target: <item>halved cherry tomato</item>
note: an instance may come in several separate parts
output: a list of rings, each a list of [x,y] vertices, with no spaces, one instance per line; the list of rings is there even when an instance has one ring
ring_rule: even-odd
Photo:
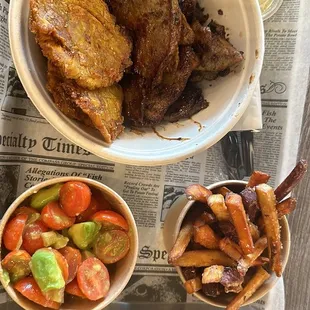
[[[78,286],[82,292],[88,299],[93,300],[97,300],[107,295],[110,287],[110,282],[109,273],[107,269],[103,263],[99,259],[95,258],[87,258],[81,265],[78,270],[77,277]]]
[[[34,209],[30,207],[26,206],[21,206],[23,207],[18,207],[14,212],[13,214],[16,215],[24,214],[29,216],[33,214],[38,213],[37,210]]]
[[[52,249],[46,249],[48,250],[52,250],[55,255],[58,265],[62,272],[63,277],[65,282],[67,283],[69,275],[69,267],[68,263],[66,259],[58,250]]]
[[[60,230],[71,227],[74,223],[75,221],[75,217],[70,217],[61,209],[58,201],[54,201],[49,203],[42,209],[41,215],[42,219],[42,220],[46,226],[54,230]]]
[[[107,231],[101,232],[97,238],[93,248],[95,254],[103,263],[108,264],[112,264],[120,260],[125,257],[129,250],[130,246],[130,241],[127,233],[121,230],[111,230]]]
[[[2,261],[2,266],[9,272],[10,278],[13,282],[15,282],[29,275],[31,272],[29,264],[31,259],[31,257],[26,251],[22,250],[14,250],[6,255]]]
[[[4,229],[3,238],[4,245],[7,249],[12,251],[16,249],[21,245],[22,241],[22,237],[28,216],[29,215],[23,214],[21,214],[16,216],[7,223]]]
[[[76,221],[77,223],[89,221],[92,215],[96,213],[96,212],[100,210],[98,200],[93,196],[92,195],[90,204],[88,208],[80,214],[77,217]]]
[[[103,210],[105,211],[100,211],[95,213],[91,218],[91,220],[97,222],[101,224],[103,230],[108,230],[121,229],[127,231],[129,230],[128,224],[124,217],[117,213],[113,211],[109,210]]]
[[[72,281],[76,276],[78,268],[82,262],[82,258],[81,254],[79,250],[71,247],[69,246],[67,246],[59,250],[60,254],[65,258],[68,264],[69,272],[68,280],[66,282],[68,283]]]
[[[48,307],[54,309],[59,309],[60,305],[60,304],[53,301],[50,301],[45,298],[42,293],[39,287],[35,281],[33,277],[29,277],[19,280],[14,286],[14,288],[24,296],[30,300],[45,307]]]
[[[75,277],[71,282],[67,284],[65,288],[65,292],[71,295],[77,296],[82,298],[86,298],[87,297],[83,294],[78,285],[77,280]]]
[[[42,240],[41,233],[46,232],[49,230],[41,220],[38,220],[26,226],[24,231],[22,247],[31,255],[37,250],[44,247],[43,238]]]
[[[89,187],[85,184],[81,182],[75,181],[66,182],[62,187],[60,191],[60,198],[59,196],[60,203],[64,210],[67,215],[72,217],[78,215],[84,211],[89,207],[91,200],[91,191]]]

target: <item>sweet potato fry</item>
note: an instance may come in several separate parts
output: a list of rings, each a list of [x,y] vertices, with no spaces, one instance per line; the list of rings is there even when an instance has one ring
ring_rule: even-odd
[[[216,194],[221,194],[224,198],[228,193],[232,192],[231,190],[226,187],[222,186],[224,187],[221,187],[217,189],[214,191]]]
[[[225,200],[226,204],[239,238],[239,243],[242,250],[244,254],[248,254],[252,253],[254,249],[253,242],[247,220],[246,215],[242,201],[241,195],[230,193],[226,195]]]
[[[229,238],[227,237],[224,238],[219,241],[219,246],[221,250],[222,251],[228,256],[237,262],[242,258],[242,251],[240,247]]]
[[[293,198],[288,198],[284,200],[276,205],[277,213],[278,213],[278,217],[279,219],[283,216],[289,214],[293,211],[295,210],[296,206],[297,200]]]
[[[226,206],[225,204],[224,197],[220,194],[215,194],[210,196],[209,195],[207,202],[209,206],[215,215],[218,221],[228,221],[230,220],[230,216]]]
[[[191,222],[187,222],[181,229],[179,233],[178,237],[174,245],[169,254],[168,261],[170,263],[171,263],[178,258],[182,256],[191,239],[194,230],[193,226]]]
[[[214,265],[233,266],[237,265],[236,264],[233,260],[229,258],[226,254],[218,250],[197,250],[195,251],[190,251],[184,252],[184,254],[173,262],[173,265],[177,266],[186,267],[206,267]]]
[[[220,230],[225,236],[229,238],[236,243],[239,243],[239,239],[234,225],[230,222],[219,222],[218,225]]]
[[[261,257],[259,257],[252,263],[251,267],[257,266],[261,266],[266,264],[269,263],[269,258],[260,256]]]
[[[266,173],[259,171],[254,171],[250,177],[250,178],[247,185],[245,186],[249,187],[253,187],[263,183],[267,183],[270,178],[270,175]]]
[[[282,183],[276,188],[275,193],[277,201],[280,201],[289,194],[302,178],[307,170],[308,165],[306,160],[300,160],[296,165],[295,167]]]
[[[204,270],[204,271],[202,275],[202,282],[203,284],[214,283],[219,283],[221,280],[224,273],[224,271],[225,267],[220,265],[212,265],[214,266],[206,267]]]
[[[219,249],[219,243],[220,239],[215,233],[209,225],[204,225],[197,228],[198,227],[195,227],[194,232],[194,241],[205,247],[209,249]]]
[[[238,261],[238,265],[237,268],[240,274],[245,275],[248,270],[258,258],[266,248],[267,246],[267,240],[266,236],[264,236],[261,238],[255,243],[254,252],[245,256]]]
[[[226,310],[238,310],[244,303],[246,301],[252,296],[255,292],[270,276],[270,274],[266,271],[265,271],[263,267],[259,267],[257,271],[253,277],[244,288],[230,303],[226,308]]]
[[[240,194],[242,198],[243,204],[251,222],[255,222],[260,211],[260,210],[257,203],[257,198],[255,190],[249,187],[247,187],[242,191],[241,190]]]
[[[250,221],[248,221],[248,223],[250,231],[253,241],[254,242],[256,242],[260,237],[260,233],[258,227]]]
[[[229,292],[238,293],[242,290],[242,284],[244,280],[244,277],[241,275],[240,274],[236,268],[226,267],[224,269],[223,275],[220,282],[224,287],[225,293],[231,293]]]
[[[212,193],[210,190],[199,184],[195,184],[188,186],[185,191],[186,197],[187,195],[188,200],[192,200],[199,201],[203,203],[207,203],[207,200],[210,195],[212,195]]]
[[[184,283],[184,288],[185,286],[186,291],[188,294],[192,294],[202,289],[202,284],[201,279],[200,277],[196,277],[196,278],[189,280]]]
[[[264,221],[265,226],[265,230],[268,242],[268,249],[270,262],[270,266],[271,270],[275,272],[278,277],[280,277],[282,273],[281,251],[280,228],[276,206],[276,198],[273,189],[269,185],[265,184],[261,184],[256,187],[256,191],[259,205],[262,212],[262,216]]]

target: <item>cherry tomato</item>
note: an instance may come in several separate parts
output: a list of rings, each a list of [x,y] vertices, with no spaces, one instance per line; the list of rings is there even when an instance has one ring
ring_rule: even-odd
[[[23,239],[23,243],[22,245],[25,250],[31,255],[37,250],[44,247],[43,238],[42,240],[41,233],[46,232],[49,230],[41,220],[38,220],[26,226],[24,232]]]
[[[45,249],[48,250],[52,250],[55,255],[58,265],[62,272],[63,277],[65,282],[67,283],[69,275],[69,268],[68,263],[66,259],[58,250],[52,249]]]
[[[67,246],[59,250],[60,254],[65,258],[68,264],[69,272],[67,283],[71,282],[76,276],[78,268],[82,262],[82,258],[81,254],[79,250],[71,247],[69,246]]]
[[[89,221],[90,220],[92,215],[96,213],[96,212],[100,210],[99,204],[97,199],[93,196],[92,195],[91,200],[89,207],[87,209],[77,216],[77,220],[76,221],[77,223]]]
[[[124,217],[117,213],[113,211],[109,210],[103,210],[105,211],[100,211],[95,213],[90,219],[101,224],[103,230],[108,230],[121,229],[127,231],[129,230],[128,224]]]
[[[53,301],[50,301],[45,298],[42,293],[39,287],[35,281],[33,277],[28,277],[18,281],[14,286],[14,288],[24,296],[30,300],[45,307],[48,307],[54,309],[59,309],[60,305],[60,304]]]
[[[60,203],[64,210],[67,215],[72,217],[78,215],[84,211],[89,207],[91,200],[91,191],[89,187],[85,184],[81,182],[73,181],[65,183],[62,187],[60,191]]]
[[[31,272],[29,264],[31,257],[26,251],[22,250],[15,250],[6,255],[2,261],[2,266],[9,272],[10,278],[13,282],[15,282],[29,275]]]
[[[88,299],[93,300],[97,300],[107,295],[110,287],[109,273],[107,269],[103,263],[99,259],[95,258],[87,258],[81,265],[78,270],[77,277],[78,286],[82,292]]]
[[[108,264],[112,264],[120,260],[125,257],[129,250],[130,246],[130,241],[127,233],[121,230],[112,230],[108,231],[103,231],[97,238],[93,248],[95,254],[103,263]]]
[[[33,214],[38,213],[37,210],[34,209],[30,207],[26,206],[21,206],[23,207],[18,207],[14,212],[13,214],[16,215],[24,214],[29,216]]]
[[[28,216],[29,215],[23,214],[21,214],[16,216],[7,223],[4,229],[3,238],[4,245],[7,249],[12,251],[16,249],[21,245],[22,241],[22,237]]]
[[[67,284],[65,288],[65,292],[66,292],[71,295],[77,296],[82,298],[86,298],[87,297],[83,294],[78,285],[77,280],[75,277],[71,282]]]
[[[74,223],[75,221],[75,217],[71,217],[67,216],[65,212],[60,208],[58,201],[54,201],[49,203],[42,209],[41,215],[42,219],[42,220],[46,226],[54,230],[60,230],[71,227]]]

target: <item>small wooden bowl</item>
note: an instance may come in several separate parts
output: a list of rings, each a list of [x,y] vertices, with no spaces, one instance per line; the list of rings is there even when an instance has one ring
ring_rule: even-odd
[[[129,253],[123,259],[116,263],[110,275],[111,285],[108,295],[104,298],[97,301],[91,301],[69,296],[69,297],[65,299],[65,303],[61,305],[60,309],[91,310],[98,310],[104,308],[114,300],[115,300],[125,287],[131,277],[135,267],[138,253],[138,234],[136,224],[133,216],[129,207],[123,199],[114,191],[105,185],[91,179],[75,177],[64,177],[60,178],[56,178],[42,182],[32,187],[19,196],[11,205],[6,212],[3,217],[0,224],[0,259],[2,260],[2,253],[3,249],[2,242],[2,236],[4,228],[6,224],[17,207],[21,205],[27,198],[41,189],[57,183],[61,183],[69,181],[80,181],[85,183],[91,187],[101,191],[106,199],[110,202],[114,210],[126,218],[130,228],[129,233],[131,247]],[[20,306],[28,310],[41,310],[45,308],[27,299],[17,292],[10,284],[6,289],[7,292],[14,301]],[[4,284],[3,277],[3,271],[0,263],[0,278],[2,285]]]
[[[185,216],[195,202],[193,201],[188,201],[186,197],[182,195],[174,204],[169,211],[166,217],[163,230],[165,246],[168,252],[170,251],[178,235]],[[280,221],[281,231],[281,241],[283,246],[281,256],[282,256],[283,270],[285,269],[288,259],[290,251],[290,232],[288,223],[286,218],[284,215]],[[271,277],[245,302],[243,306],[251,304],[265,296],[276,284],[279,279],[273,272]],[[192,294],[205,303],[221,308],[225,308],[233,298],[231,294],[224,294],[217,297],[209,297],[200,292]],[[211,190],[213,190],[220,187],[225,186],[234,191],[235,192],[239,192],[244,189],[247,183],[243,181],[233,180],[226,181],[218,182],[206,187]],[[180,267],[175,267],[181,279],[182,283],[186,282]]]

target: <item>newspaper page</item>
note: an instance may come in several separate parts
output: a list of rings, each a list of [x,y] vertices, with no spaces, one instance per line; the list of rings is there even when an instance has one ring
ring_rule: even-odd
[[[168,253],[164,246],[162,230],[166,214],[177,198],[184,194],[185,187],[192,183],[200,183],[206,185],[229,178],[246,179],[253,168],[270,172],[272,176],[272,185],[276,184],[293,165],[296,160],[309,71],[310,42],[308,17],[309,13],[308,0],[284,0],[282,7],[272,18],[265,22],[266,50],[264,66],[261,78],[263,129],[258,132],[232,132],[221,141],[206,151],[178,163],[160,167],[136,167],[109,162],[99,158],[66,140],[42,117],[28,98],[18,77],[10,56],[7,21],[9,8],[8,0],[0,0],[0,158],[0,210],[1,216],[16,197],[35,184],[51,178],[65,176],[77,176],[91,178],[109,186],[122,196],[131,208],[138,227],[140,240],[137,266],[129,283],[118,299],[121,303],[111,305],[109,309],[122,309],[127,302],[135,309],[144,309],[143,303],[149,303],[148,308],[157,307],[156,303],[161,303],[161,309],[186,309],[199,308],[214,309],[205,305],[200,305],[196,299],[186,293],[173,267],[167,264]],[[284,309],[284,299],[283,285],[280,281],[275,296],[265,298],[244,309]],[[0,309],[20,309],[7,295],[2,287],[0,291]],[[242,149],[244,145],[250,145],[247,153]]]

